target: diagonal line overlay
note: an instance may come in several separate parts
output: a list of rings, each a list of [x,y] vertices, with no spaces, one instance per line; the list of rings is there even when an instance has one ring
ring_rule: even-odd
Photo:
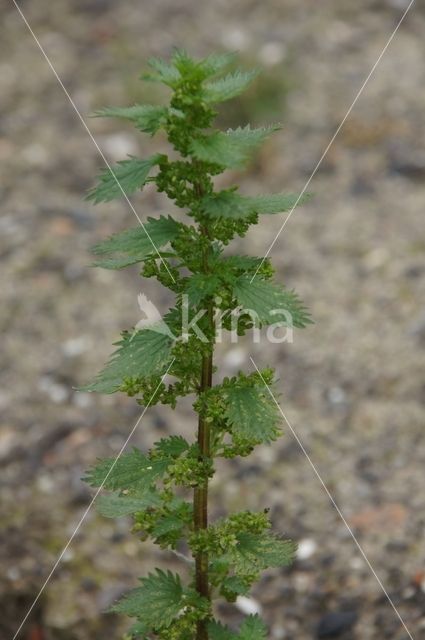
[[[41,44],[16,1],[12,0],[13,3],[36,43],[41,52],[74,110],[105,164],[123,195],[128,204],[152,245],[156,253],[172,279],[175,283],[175,279],[166,264],[152,238],[123,188],[110,164],[90,130],[82,115],[58,74],[50,59]]]
[[[270,253],[300,200],[320,167],[329,150],[352,111],[408,13],[413,5],[415,0],[411,0],[382,51],[359,90],[347,112],[328,144],[292,208],[289,212],[274,239],[270,245],[251,279],[253,281],[262,265]],[[359,551],[389,602],[410,639],[414,640],[404,621],[349,525],[300,440],[263,377],[252,357],[250,357],[252,363],[259,374],[267,390],[308,461],[333,506],[343,522]],[[16,1],[12,1],[73,108],[109,171],[151,243],[155,251],[173,280],[174,279],[150,235],[122,187],[111,166],[92,134],[81,114],[23,13]],[[54,573],[62,560],[64,555],[75,537],[113,469],[146,412],[157,390],[173,364],[174,358],[150,399],[119,452],[106,476],[90,502],[73,533],[49,573],[38,594],[13,637],[15,640]]]
[[[261,267],[273,248],[278,239],[303,195],[317,172],[328,152],[364,90],[379,64],[400,27],[411,8],[415,0],[411,0],[400,19],[380,54],[360,88],[344,117],[321,156],[314,169],[299,195],[292,208],[288,213],[276,235],[263,257],[250,281],[252,283]]]
[[[375,578],[390,604],[410,639],[414,639],[390,596],[369,560],[338,505],[327,487],[320,474],[310,457],[298,435],[293,428],[274,395],[252,357],[250,355],[250,359],[268,392],[290,430],[297,443],[301,449],[313,471],[323,488],[329,499],[348,531],[364,560]]]
[[[28,610],[19,627],[11,640],[16,639],[25,623],[49,582],[63,558],[63,557],[77,534],[99,494],[115,466],[140,423],[151,403],[156,393],[174,362],[176,358],[173,358],[166,371],[154,391],[152,395],[122,446],[109,470],[80,519],[71,536],[58,557],[51,570],[44,582],[32,604]]]

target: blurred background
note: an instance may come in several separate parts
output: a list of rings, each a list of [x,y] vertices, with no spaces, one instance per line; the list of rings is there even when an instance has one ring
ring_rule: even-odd
[[[315,325],[296,333],[293,345],[221,344],[217,359],[223,374],[252,369],[249,354],[262,366],[276,366],[281,405],[415,639],[425,635],[424,492],[425,444],[425,244],[423,214],[425,199],[425,127],[424,4],[416,2],[308,188],[315,197],[292,216],[271,253],[279,281],[296,288],[314,315]],[[73,391],[103,366],[121,329],[133,326],[140,318],[136,295],[142,291],[164,312],[171,300],[161,286],[139,280],[137,266],[119,273],[90,269],[89,247],[111,233],[137,224],[125,200],[95,207],[83,200],[103,162],[11,0],[1,7],[0,118],[2,300],[0,308],[2,366],[0,389],[1,536],[0,638],[11,639],[93,495],[79,478],[98,456],[116,455],[137,419],[141,408],[127,396],[96,396]],[[267,143],[244,174],[228,173],[222,184],[239,182],[244,193],[300,192],[408,4],[403,0],[297,0],[171,1],[55,0],[21,1],[20,6],[83,117],[101,106],[161,101],[165,94],[138,79],[150,55],[169,56],[173,46],[184,46],[196,57],[218,50],[239,50],[241,67],[260,66],[264,71],[247,94],[226,105],[220,116],[221,126],[283,122],[283,129]],[[305,640],[316,637],[402,640],[408,636],[287,426],[283,438],[246,459],[222,465],[212,487],[212,517],[233,509],[270,507],[274,528],[299,541],[298,561],[290,568],[266,572],[252,594],[276,640]],[[122,592],[155,565],[179,569],[179,560],[129,535],[129,521],[103,519],[91,510],[19,635],[23,640],[83,640],[120,636],[128,622],[103,613]],[[158,144],[120,121],[89,120],[87,124],[110,162],[131,154],[150,155]],[[145,449],[167,433],[193,434],[195,424],[189,401],[175,413],[156,407],[149,409],[130,443]],[[261,225],[233,245],[234,251],[263,256],[284,218],[263,215]],[[173,208],[149,188],[132,200],[142,219]],[[219,607],[220,616],[230,624],[237,623],[242,613],[231,605]]]

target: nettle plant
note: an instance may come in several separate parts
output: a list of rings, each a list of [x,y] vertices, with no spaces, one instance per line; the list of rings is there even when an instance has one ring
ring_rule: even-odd
[[[258,615],[247,615],[237,632],[221,624],[214,616],[212,601],[219,596],[231,602],[246,594],[263,569],[291,564],[296,544],[272,532],[267,508],[258,512],[242,511],[208,523],[208,484],[214,474],[214,459],[249,455],[255,446],[274,441],[280,435],[280,416],[266,385],[273,385],[273,369],[225,378],[213,386],[213,357],[218,316],[224,329],[230,329],[236,312],[238,334],[274,323],[280,312],[280,323],[302,328],[312,320],[294,292],[272,282],[273,271],[269,259],[224,254],[224,249],[235,236],[244,236],[251,225],[257,224],[260,214],[273,214],[291,209],[298,197],[284,194],[243,196],[236,186],[216,191],[213,178],[226,170],[245,166],[252,152],[279,127],[259,128],[244,127],[224,132],[211,127],[217,113],[215,106],[243,92],[255,77],[256,71],[223,71],[233,62],[234,54],[214,55],[195,61],[184,51],[176,50],[169,63],[155,58],[148,61],[152,71],[144,79],[165,84],[172,92],[168,106],[136,105],[126,108],[105,108],[94,115],[117,117],[133,122],[137,129],[152,136],[162,130],[174,150],[171,158],[160,152],[144,160],[132,157],[103,172],[87,197],[97,203],[132,194],[152,182],[188,215],[186,223],[167,215],[148,219],[146,223],[116,234],[94,247],[95,265],[112,270],[142,263],[141,276],[156,279],[175,294],[175,305],[158,324],[124,331],[108,364],[84,390],[106,393],[124,392],[145,407],[161,403],[175,408],[178,398],[192,395],[199,426],[192,442],[177,434],[159,440],[147,453],[136,449],[119,457],[101,460],[84,478],[92,486],[110,490],[97,501],[100,513],[108,517],[133,516],[133,533],[143,540],[150,537],[157,545],[189,559],[185,580],[172,571],[159,569],[140,579],[140,585],[116,603],[113,610],[137,619],[128,637],[170,640],[257,640],[266,637],[266,628]],[[188,321],[181,331],[183,315]]]

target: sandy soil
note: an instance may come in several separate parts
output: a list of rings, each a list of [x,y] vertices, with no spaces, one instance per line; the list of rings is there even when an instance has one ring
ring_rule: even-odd
[[[292,216],[271,252],[282,280],[299,291],[311,310],[317,324],[296,335],[292,345],[221,345],[218,360],[226,373],[250,367],[249,354],[260,365],[276,365],[284,412],[415,640],[425,634],[424,486],[425,247],[423,213],[425,198],[425,128],[424,5],[415,3],[311,183],[315,198]],[[11,638],[89,503],[92,494],[79,478],[98,456],[116,454],[137,418],[140,408],[127,397],[97,397],[72,391],[102,366],[119,331],[138,322],[137,294],[142,290],[165,311],[170,298],[151,283],[141,283],[135,271],[112,273],[89,269],[88,247],[109,234],[134,224],[134,216],[124,201],[94,208],[82,199],[103,162],[11,1],[1,7],[0,118],[2,302],[0,306],[2,337],[0,460],[2,464],[1,553],[2,558],[0,638]],[[21,3],[23,11],[84,118],[98,106],[157,100],[162,96],[136,81],[149,55],[168,55],[173,45],[186,46],[197,56],[218,49],[238,49],[242,65],[258,64],[265,69],[253,92],[223,114],[222,123],[281,121],[285,128],[264,149],[248,172],[238,177],[246,193],[302,189],[408,4],[403,0],[316,1],[296,0],[181,2],[44,1]],[[293,568],[267,573],[252,595],[261,605],[273,640],[306,640],[317,636],[317,624],[331,613],[356,612],[358,623],[334,638],[405,640],[408,636],[288,427],[278,445],[262,448],[242,463],[223,465],[213,485],[212,510],[270,506],[275,527],[300,542],[301,554]],[[102,613],[118,595],[156,564],[179,568],[179,562],[130,536],[126,520],[107,522],[91,510],[21,632],[23,640],[80,640],[118,636],[127,623]],[[154,143],[118,123],[89,120],[89,127],[108,159],[114,161],[130,153],[150,154]],[[160,408],[149,409],[132,442],[144,449],[166,433],[193,432],[188,403],[174,415]],[[238,243],[235,249],[261,256],[272,241],[283,219],[275,216]],[[162,197],[149,190],[133,200],[141,217],[171,209]],[[241,613],[229,605],[220,612],[232,624]]]

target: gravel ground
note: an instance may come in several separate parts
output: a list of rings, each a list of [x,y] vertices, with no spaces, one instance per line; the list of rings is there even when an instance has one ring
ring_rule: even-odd
[[[288,345],[220,345],[218,359],[225,374],[250,367],[249,354],[260,365],[276,366],[284,412],[415,640],[425,636],[424,443],[425,249],[423,210],[425,199],[425,129],[424,4],[415,3],[310,185],[315,197],[292,216],[271,252],[281,280],[299,291],[317,322]],[[11,638],[89,503],[91,494],[79,477],[97,457],[117,453],[138,416],[139,407],[127,397],[97,397],[72,391],[102,366],[119,331],[138,322],[137,294],[142,286],[135,270],[117,273],[89,269],[88,247],[109,234],[134,224],[134,216],[124,201],[93,207],[82,199],[103,162],[11,0],[1,6],[0,118],[2,303],[0,309],[2,339],[0,460],[2,464],[0,638]],[[405,9],[406,0],[326,0],[294,0],[183,2],[114,2],[110,0],[25,2],[20,6],[84,118],[99,106],[158,100],[162,96],[136,81],[149,55],[168,55],[173,45],[185,46],[196,56],[218,49],[238,49],[242,65],[259,64],[265,71],[252,92],[221,116],[223,124],[282,120],[284,128],[262,151],[248,172],[237,177],[246,193],[301,190]],[[283,438],[272,448],[262,447],[247,461],[223,465],[213,484],[212,514],[225,509],[270,507],[275,527],[300,542],[299,558],[291,569],[268,571],[253,593],[275,640],[305,640],[317,637],[405,640],[408,635],[288,427]],[[119,637],[124,621],[102,613],[114,599],[157,563],[178,569],[179,562],[130,537],[126,520],[107,522],[91,510],[21,631],[23,640],[87,640],[94,637]],[[88,126],[111,162],[130,153],[150,154],[153,143],[118,123],[91,119]],[[162,408],[149,409],[132,442],[144,449],[166,433],[194,431],[189,402],[174,415]],[[278,216],[268,218],[234,249],[262,256],[283,221]],[[132,200],[142,218],[170,209],[163,198],[149,190]],[[166,294],[149,281],[142,289],[163,310],[170,302]],[[228,605],[220,613],[232,624],[241,613]]]

